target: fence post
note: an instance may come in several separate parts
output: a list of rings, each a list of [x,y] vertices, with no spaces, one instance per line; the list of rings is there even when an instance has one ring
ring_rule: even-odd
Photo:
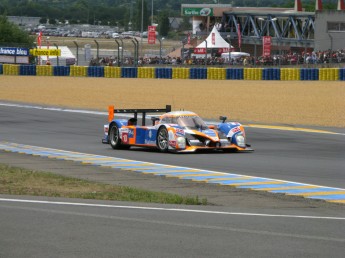
[[[76,45],[77,51],[76,49],[77,60],[76,64],[78,67],[79,53],[79,46],[76,41],[74,41],[72,42]]]

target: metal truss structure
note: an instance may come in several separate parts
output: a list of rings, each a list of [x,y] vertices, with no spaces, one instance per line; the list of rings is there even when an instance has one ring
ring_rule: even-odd
[[[256,44],[262,42],[262,36],[271,36],[273,45],[296,47],[314,47],[315,17],[315,13],[311,12],[278,12],[274,13],[254,12],[250,13],[238,12],[224,12],[221,23],[222,25],[221,31],[222,36],[227,36],[233,39],[238,38],[239,32],[243,43],[248,44]]]

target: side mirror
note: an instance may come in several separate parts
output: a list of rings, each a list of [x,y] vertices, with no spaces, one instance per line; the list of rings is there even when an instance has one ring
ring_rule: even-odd
[[[157,117],[151,117],[153,127],[156,123],[156,121],[159,121],[159,118]]]
[[[223,123],[226,121],[227,117],[225,116],[220,116],[219,118],[222,122]]]

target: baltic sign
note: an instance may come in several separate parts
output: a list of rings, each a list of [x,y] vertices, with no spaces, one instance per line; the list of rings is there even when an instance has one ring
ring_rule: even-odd
[[[156,40],[156,27],[154,26],[148,26],[148,44],[155,44]]]
[[[263,39],[263,56],[270,56],[271,54],[271,42],[272,44],[271,36],[264,36]]]

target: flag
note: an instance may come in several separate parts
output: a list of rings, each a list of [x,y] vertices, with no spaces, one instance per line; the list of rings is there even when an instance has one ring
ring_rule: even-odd
[[[187,44],[190,44],[191,36],[190,37],[190,32],[188,32],[187,40]]]
[[[241,35],[240,24],[237,24],[237,28],[238,38],[238,43],[240,49],[241,47],[242,40]]]
[[[37,44],[40,48],[41,46],[42,36],[42,32],[40,31],[38,35],[37,42]]]

